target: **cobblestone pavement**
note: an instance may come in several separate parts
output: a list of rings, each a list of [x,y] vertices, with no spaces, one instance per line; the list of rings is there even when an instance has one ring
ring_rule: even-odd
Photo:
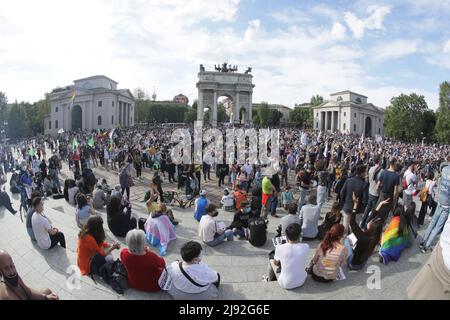
[[[347,279],[329,284],[317,283],[309,277],[303,287],[292,290],[282,290],[276,282],[261,282],[262,275],[267,273],[268,260],[267,255],[273,248],[270,240],[261,248],[252,247],[247,241],[236,240],[213,248],[204,246],[204,261],[221,274],[222,283],[218,299],[291,299],[295,300],[312,299],[406,299],[406,288],[428,258],[430,254],[421,254],[417,246],[418,238],[413,247],[404,252],[400,260],[386,266],[379,263],[376,253],[372,256],[364,270],[357,272],[345,270]],[[30,286],[38,288],[48,287],[55,291],[62,299],[148,299],[152,300],[171,299],[166,293],[144,293],[130,289],[123,295],[119,295],[100,282],[96,284],[88,277],[81,277],[79,284],[71,268],[76,266],[77,228],[74,215],[75,209],[63,199],[57,200],[49,199],[45,201],[46,213],[54,225],[66,235],[67,250],[57,247],[49,251],[43,251],[30,241],[24,224],[17,215],[13,216],[2,207],[0,211],[0,248],[11,253],[19,273],[25,282]],[[165,259],[167,263],[180,259],[179,252],[182,245],[189,240],[200,240],[197,234],[198,224],[193,218],[193,208],[187,209],[173,208],[175,216],[180,222],[176,229],[177,239],[170,243]],[[152,171],[144,169],[142,181],[135,179],[135,185],[131,190],[131,198],[134,212],[143,217],[147,217],[145,205],[142,201],[151,180]],[[217,187],[217,179],[212,171],[210,181],[202,182],[202,188],[208,189],[208,196],[213,202],[218,203],[224,190]],[[93,168],[98,179],[106,178],[109,184],[113,186],[118,183],[118,171],[108,171],[103,168]],[[271,217],[268,228],[268,239],[272,238],[280,221]],[[373,270],[379,270],[381,277],[379,289],[372,286]],[[233,213],[220,211],[219,218],[227,223],[231,222]],[[125,246],[124,238],[115,238],[105,225],[107,233],[107,241],[118,241]],[[74,176],[64,163],[62,173],[63,178]],[[311,259],[319,241],[309,241]],[[164,181],[163,190],[176,190],[176,184],[170,184]],[[331,201],[327,201],[322,210],[322,218],[331,206]],[[18,208],[19,199],[17,195],[11,195],[14,207]],[[106,220],[106,210],[99,210],[98,214]],[[281,207],[278,212],[282,217],[286,213]],[[419,232],[419,238],[426,229],[422,228]],[[115,251],[113,256],[118,257],[119,252]],[[157,248],[152,248],[153,252],[158,253]]]

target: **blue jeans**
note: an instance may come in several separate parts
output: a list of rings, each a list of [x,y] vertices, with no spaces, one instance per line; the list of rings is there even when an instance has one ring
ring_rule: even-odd
[[[364,268],[365,264],[357,265],[352,264],[353,256],[353,247],[352,247],[348,238],[345,238],[344,240],[344,244],[347,249],[348,253],[347,262],[347,264],[350,270],[360,270]]]
[[[203,242],[207,245],[211,247],[217,246],[225,240],[226,237],[227,241],[233,241],[233,231],[231,230],[226,230],[225,233],[224,233],[217,237],[213,240],[209,242]]]
[[[299,199],[298,203],[297,214],[299,214],[303,205],[305,201],[306,196],[308,191],[307,190],[300,187],[299,189],[300,193]]]
[[[446,208],[444,209],[439,203],[438,206],[434,215],[425,233],[422,243],[426,249],[430,248],[430,247],[434,240],[437,235],[442,231],[445,224],[448,218],[450,212],[450,208]]]
[[[60,181],[59,179],[57,170],[52,169],[54,170],[49,170],[49,172],[53,179],[54,183],[55,184],[57,189],[58,189],[58,192],[61,192],[61,186]]]
[[[275,215],[276,214],[276,210],[278,205],[278,197],[272,197],[272,200],[270,206],[270,211],[271,215]]]
[[[36,241],[33,230],[32,228],[27,228],[27,232],[30,238],[33,242],[37,242]]]
[[[241,227],[237,227],[235,232],[233,234],[236,236],[241,237],[245,237],[245,232],[243,228]]]
[[[322,207],[325,202],[325,198],[327,193],[327,187],[325,186],[318,186],[317,189],[317,204],[320,209],[320,211]]]

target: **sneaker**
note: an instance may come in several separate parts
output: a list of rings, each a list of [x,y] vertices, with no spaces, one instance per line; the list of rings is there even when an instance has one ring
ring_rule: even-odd
[[[427,250],[424,246],[422,249],[421,247],[421,252],[425,254],[426,252],[427,254]]]
[[[269,277],[267,275],[263,275],[262,278],[262,282],[269,282]]]
[[[281,266],[278,266],[276,270],[277,275],[279,273],[281,273]]]

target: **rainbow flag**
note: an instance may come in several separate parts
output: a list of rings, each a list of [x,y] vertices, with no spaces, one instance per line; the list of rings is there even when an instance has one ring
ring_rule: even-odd
[[[407,246],[410,239],[409,237],[408,228],[405,226],[404,230],[401,233],[399,229],[400,223],[400,216],[393,217],[387,228],[384,232],[382,236],[380,254],[382,256],[384,264],[388,264],[391,261],[396,261],[399,259],[402,252]]]

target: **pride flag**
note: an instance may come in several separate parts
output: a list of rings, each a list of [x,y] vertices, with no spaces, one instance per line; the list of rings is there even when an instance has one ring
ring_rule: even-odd
[[[35,155],[35,150],[32,145],[31,147],[30,145],[29,155],[32,157],[36,156]]]
[[[400,223],[400,216],[396,216],[398,217],[393,217],[387,228],[382,236],[380,254],[383,259],[383,263],[386,264],[390,261],[397,261],[400,257],[402,251],[406,248],[409,241],[409,236],[408,229],[405,227],[401,233],[399,229]]]
[[[78,148],[78,142],[76,138],[74,138],[72,142],[72,149],[74,150]]]
[[[92,137],[88,140],[88,144],[90,147],[94,147],[95,143],[94,138]]]

